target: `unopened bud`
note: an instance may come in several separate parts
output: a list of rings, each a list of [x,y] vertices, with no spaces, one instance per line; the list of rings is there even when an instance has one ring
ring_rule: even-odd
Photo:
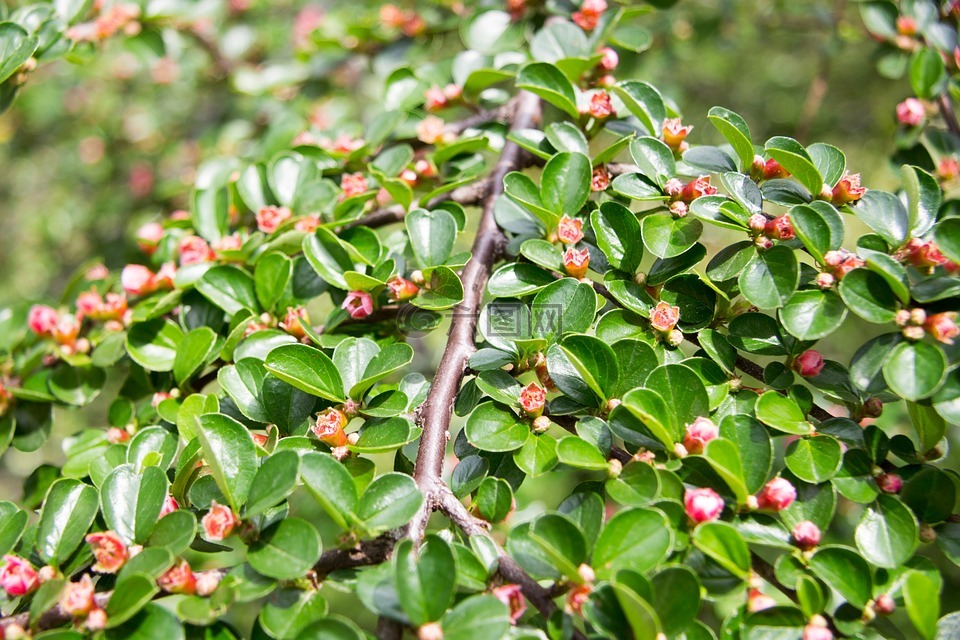
[[[822,289],[828,289],[833,286],[835,282],[835,278],[832,274],[823,272],[818,274],[816,281],[817,285]]]
[[[672,347],[679,347],[682,343],[684,339],[683,333],[679,329],[674,329],[669,332],[667,339],[667,343]]]
[[[822,200],[831,201],[833,198],[833,188],[829,185],[823,184],[821,191],[818,195],[818,199]]]
[[[748,221],[748,225],[752,231],[759,233],[763,232],[768,222],[767,218],[762,214],[758,213],[750,216]]]
[[[5,640],[21,640],[26,638],[26,633],[23,627],[17,624],[11,624],[4,627],[5,636]]]
[[[902,330],[902,335],[907,339],[913,341],[917,341],[922,340],[925,334],[923,327],[917,326],[905,326]]]
[[[930,544],[936,541],[937,537],[937,533],[932,526],[926,523],[921,523],[919,530],[919,537],[920,541],[926,544]]]
[[[444,636],[443,630],[439,623],[431,622],[418,627],[417,636],[418,640],[443,640]]]
[[[864,402],[863,409],[864,414],[866,417],[875,418],[879,417],[883,411],[883,401],[878,397],[874,396],[869,398]]]
[[[40,569],[38,573],[38,577],[41,583],[46,582],[53,579],[57,576],[57,571],[55,567],[47,565]]]
[[[915,308],[910,311],[910,323],[917,325],[922,325],[926,322],[927,316],[926,312],[920,308]]]
[[[634,282],[639,285],[643,286],[646,285],[647,279],[647,274],[643,272],[637,272],[634,277]]]
[[[772,240],[764,235],[759,235],[755,240],[755,245],[758,249],[763,250],[770,249],[774,244]]]
[[[684,445],[680,443],[675,443],[673,450],[674,455],[679,458],[683,458],[687,456],[688,452]]]
[[[878,596],[875,603],[874,608],[877,614],[882,616],[889,615],[896,609],[896,605],[892,597],[885,593]]]
[[[608,460],[608,478],[613,479],[619,477],[622,471],[622,464],[619,460],[615,459]]]
[[[581,579],[586,583],[590,583],[594,582],[596,578],[595,573],[591,566],[584,563],[581,563],[578,568],[577,572]]]
[[[687,204],[681,201],[675,201],[670,204],[669,209],[672,215],[676,218],[682,218],[686,216],[688,212],[688,208]]]
[[[548,417],[542,415],[533,420],[532,427],[534,433],[541,434],[547,431],[552,425],[552,423]]]

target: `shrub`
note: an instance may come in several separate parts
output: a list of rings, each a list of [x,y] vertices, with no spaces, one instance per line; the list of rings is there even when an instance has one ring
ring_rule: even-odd
[[[610,7],[602,0],[529,6],[521,0],[501,9],[379,7],[379,22],[347,21],[339,44],[360,51],[423,44],[424,67],[398,67],[388,75],[377,117],[335,132],[316,125],[246,153],[207,161],[198,173],[191,207],[139,227],[140,261],[111,272],[101,265],[78,274],[58,303],[14,306],[0,315],[0,443],[29,453],[44,444],[60,407],[84,407],[108,395],[103,421],[67,437],[62,467],[41,467],[27,480],[22,505],[0,501],[0,583],[7,596],[5,636],[182,638],[187,637],[364,638],[367,615],[378,617],[377,637],[460,638],[790,638],[955,636],[960,619],[940,606],[944,560],[958,562],[958,475],[947,459],[948,425],[960,422],[957,309],[960,298],[960,217],[941,187],[956,179],[957,122],[952,110],[956,6],[864,2],[863,20],[884,46],[883,69],[907,67],[915,96],[897,106],[903,190],[874,189],[835,146],[775,136],[759,144],[743,117],[721,106],[706,114],[725,144],[706,146],[659,89],[620,70],[619,60],[650,45],[639,24],[648,6]],[[0,25],[0,92],[7,107],[39,63],[123,33],[184,26],[161,8],[62,2],[21,8]],[[338,30],[307,9],[296,18],[303,47],[323,47]],[[203,30],[190,28],[224,76],[237,71]],[[443,348],[435,366],[416,357],[433,340]],[[543,504],[523,492],[526,480],[547,487]],[[457,50],[440,34],[459,29]]]

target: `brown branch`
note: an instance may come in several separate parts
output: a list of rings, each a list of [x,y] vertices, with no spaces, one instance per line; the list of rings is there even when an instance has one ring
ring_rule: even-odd
[[[401,624],[394,620],[381,616],[378,620],[375,635],[378,640],[401,640],[403,633],[403,628]]]
[[[945,92],[939,98],[937,102],[941,114],[947,126],[952,134],[960,136],[960,124],[958,120],[948,96]]]
[[[409,535],[416,543],[422,539],[431,511],[437,507],[437,493],[440,488],[444,457],[449,436],[449,423],[454,402],[470,356],[475,349],[475,337],[476,321],[485,286],[493,265],[503,251],[506,239],[494,220],[494,204],[503,191],[503,179],[506,174],[518,168],[521,155],[519,146],[509,141],[504,145],[501,155],[489,177],[489,184],[470,260],[464,268],[461,276],[464,292],[463,301],[455,308],[447,342],[431,388],[418,416],[418,422],[423,430],[413,476],[425,498],[425,505],[409,524]],[[520,92],[511,131],[530,127],[539,116],[539,99],[533,94]]]

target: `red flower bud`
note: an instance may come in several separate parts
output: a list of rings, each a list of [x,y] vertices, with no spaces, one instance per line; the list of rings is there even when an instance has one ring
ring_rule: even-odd
[[[309,324],[306,308],[300,306],[296,307],[287,307],[284,318],[278,326],[290,335],[299,338],[303,338],[306,334],[302,324]]]
[[[719,437],[719,428],[709,418],[701,417],[697,417],[694,422],[686,426],[685,435],[683,441],[683,445],[689,454],[697,454],[702,453],[707,443]]]
[[[880,473],[875,479],[878,486],[883,493],[893,494],[897,494],[901,491],[903,483],[902,479],[897,473]]]
[[[39,575],[32,565],[24,559],[17,556],[8,554],[3,556],[3,566],[0,570],[0,587],[12,598],[21,597],[29,594],[36,590],[40,585]]]
[[[590,115],[598,120],[607,118],[613,115],[614,111],[610,95],[605,91],[596,91],[591,97],[589,108]]]
[[[322,222],[318,214],[311,214],[297,220],[294,225],[294,229],[306,233],[311,233],[317,229]]]
[[[807,519],[796,524],[792,531],[792,537],[796,545],[803,550],[809,550],[815,548],[820,544],[822,535],[818,526]]]
[[[599,52],[602,56],[598,66],[605,71],[612,71],[616,69],[619,63],[619,58],[616,51],[609,47],[603,47]]]
[[[920,100],[911,97],[896,105],[896,114],[898,122],[904,126],[913,127],[920,125],[925,118],[925,109],[923,104]]]
[[[593,169],[591,180],[591,191],[598,192],[606,190],[609,186],[611,181],[609,173],[604,165],[600,165]]]
[[[585,249],[578,250],[571,247],[564,252],[563,257],[564,266],[568,275],[575,278],[583,278],[587,272],[590,260],[589,255],[589,251]]]
[[[782,511],[791,505],[797,497],[796,489],[789,481],[782,477],[778,477],[769,481],[757,496],[758,508],[763,510]]]
[[[179,510],[179,505],[175,498],[172,495],[168,494],[165,499],[162,508],[158,517],[161,518],[175,511]]]
[[[54,309],[45,305],[33,305],[30,309],[28,315],[28,327],[36,334],[42,336],[51,336],[56,328],[60,317],[59,313]]]
[[[151,255],[155,252],[158,245],[165,235],[165,231],[161,223],[151,222],[143,225],[136,231],[135,236],[138,247],[147,255]]]
[[[83,575],[78,582],[69,582],[65,585],[60,597],[60,608],[65,612],[73,616],[85,616],[96,608],[94,596],[95,588],[89,575]]]
[[[559,240],[565,244],[577,244],[584,236],[582,229],[583,221],[577,218],[573,218],[563,215],[558,223],[557,234]]]
[[[892,597],[885,593],[880,595],[876,598],[874,610],[877,614],[883,616],[892,614],[896,610],[896,605]]]
[[[710,176],[706,175],[694,179],[687,183],[683,188],[680,198],[688,203],[700,197],[708,195],[713,195],[717,193],[717,189],[710,184]]]
[[[86,535],[86,542],[91,545],[96,562],[93,567],[94,571],[102,573],[114,574],[126,563],[130,556],[126,544],[114,531],[105,531]]]
[[[362,173],[358,172],[352,174],[344,173],[341,178],[342,199],[346,199],[360,195],[367,191],[368,187],[367,181]]]
[[[204,262],[213,261],[216,257],[214,252],[207,242],[203,238],[193,235],[183,237],[179,243],[180,265],[186,265]]]
[[[131,264],[124,267],[121,273],[121,284],[125,292],[130,295],[141,296],[151,293],[156,290],[155,276],[151,270],[144,266],[135,264]]]
[[[866,190],[860,183],[860,174],[849,174],[845,173],[843,178],[837,183],[832,192],[832,203],[838,206],[858,201],[864,194]]]
[[[789,240],[795,238],[795,233],[788,215],[785,214],[767,222],[765,226],[765,233],[770,236],[782,240]]]
[[[722,512],[724,507],[724,501],[713,489],[707,488],[686,489],[684,498],[685,512],[689,519],[696,524],[709,521],[716,520]]]
[[[818,351],[810,349],[800,354],[793,363],[793,367],[795,371],[805,378],[814,377],[820,374],[824,366],[824,360],[822,356]]]
[[[788,171],[774,159],[770,158],[764,163],[763,170],[763,177],[768,180],[778,178],[784,178],[790,175]]]
[[[211,541],[221,541],[229,537],[234,530],[236,526],[241,523],[230,507],[212,501],[209,511],[205,514],[201,520],[201,524],[205,537]]]
[[[650,313],[650,323],[652,328],[664,333],[672,331],[675,327],[680,317],[680,308],[672,305],[665,301],[660,301]]]
[[[412,282],[398,275],[394,275],[386,283],[390,299],[398,302],[408,300],[416,296],[419,291],[419,287]]]
[[[426,90],[424,96],[424,108],[428,111],[437,111],[447,106],[447,98],[440,87],[433,86]]]
[[[540,416],[544,409],[546,398],[546,391],[534,382],[521,389],[519,400],[521,407],[528,416],[536,418]]]
[[[179,559],[176,564],[159,577],[157,581],[158,585],[165,591],[169,593],[184,594],[193,595],[196,590],[196,579],[189,564],[184,559]]]
[[[917,26],[915,20],[911,17],[903,15],[899,15],[896,20],[896,26],[898,34],[906,36],[912,36],[917,34]]]
[[[747,610],[752,613],[776,606],[776,602],[772,597],[762,593],[759,589],[750,589],[747,602]]]
[[[960,173],[960,162],[955,158],[951,156],[942,158],[938,164],[937,171],[938,177],[943,181],[950,181],[956,178]]]
[[[588,600],[593,590],[592,584],[583,584],[575,587],[568,592],[565,606],[565,610],[570,613],[578,615],[582,615],[582,609]]]
[[[693,129],[692,125],[683,126],[680,118],[675,118],[671,119],[665,119],[662,124],[661,132],[663,142],[675,152],[679,152],[683,150],[686,144],[685,139]]]

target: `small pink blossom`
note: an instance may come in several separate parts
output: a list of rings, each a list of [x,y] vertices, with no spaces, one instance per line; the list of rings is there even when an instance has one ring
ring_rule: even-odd
[[[36,590],[40,584],[39,574],[29,562],[17,555],[3,555],[3,566],[0,570],[0,587],[12,598],[21,597],[29,594]]]
[[[665,301],[659,301],[655,308],[650,313],[650,319],[651,327],[656,330],[662,332],[669,332],[675,328],[680,318],[680,307],[671,305]]]
[[[96,562],[93,567],[94,571],[102,573],[114,574],[126,563],[130,556],[126,544],[114,531],[105,531],[86,535],[86,542],[91,545]]]
[[[259,230],[265,233],[270,234],[276,231],[283,223],[291,218],[292,214],[289,208],[285,207],[280,207],[271,205],[258,210],[256,217],[257,225]]]
[[[42,336],[51,336],[57,327],[60,315],[56,310],[51,307],[44,305],[33,305],[30,309],[28,315],[28,327],[36,334]]]
[[[355,290],[348,293],[341,306],[341,308],[346,310],[353,319],[363,319],[370,315],[373,311],[373,300],[371,295],[366,291]]]
[[[700,416],[696,418],[693,423],[686,426],[686,431],[683,441],[683,445],[689,454],[697,454],[702,453],[707,443],[719,437],[719,430],[716,424],[708,418]]]
[[[713,489],[707,488],[686,489],[684,499],[685,511],[690,520],[697,524],[718,519],[724,508],[724,501]]]
[[[579,242],[583,239],[584,235],[582,231],[583,221],[577,218],[571,218],[564,214],[558,223],[557,236],[562,243],[571,245]]]
[[[519,400],[521,407],[528,416],[536,418],[540,416],[543,412],[546,400],[546,391],[534,382],[522,388],[520,393]]]
[[[73,616],[85,616],[96,608],[94,596],[94,586],[89,575],[84,574],[78,582],[69,582],[65,585],[60,597],[60,608],[65,612]]]
[[[820,544],[822,536],[821,531],[816,524],[808,520],[804,520],[796,524],[792,530],[792,537],[796,545],[803,550],[809,550],[816,547]]]
[[[368,184],[366,179],[362,173],[357,172],[355,173],[344,173],[341,178],[342,199],[347,199],[361,195],[366,192],[368,188]]]
[[[782,511],[791,505],[797,497],[796,489],[787,479],[780,477],[776,477],[768,482],[757,496],[758,508],[765,510]]]
[[[815,377],[820,374],[824,366],[824,360],[821,354],[815,350],[811,349],[805,351],[798,356],[794,362],[793,367],[795,371],[805,378]]]
[[[510,608],[510,617],[511,623],[515,625],[527,608],[525,599],[523,595],[521,586],[517,584],[505,584],[492,589],[492,595]]]
[[[179,244],[180,262],[181,265],[187,265],[215,260],[216,255],[205,239],[194,235],[189,235],[182,238]]]
[[[221,541],[229,537],[239,523],[239,520],[229,506],[219,504],[214,500],[211,504],[209,511],[205,514],[201,520],[201,524],[205,537],[211,541]]]
[[[915,127],[921,124],[925,118],[925,108],[923,104],[919,99],[911,97],[896,105],[896,113],[898,122],[904,126]]]
[[[570,247],[563,253],[563,262],[565,270],[569,276],[579,279],[585,276],[589,267],[590,257],[588,249],[577,249]]]

